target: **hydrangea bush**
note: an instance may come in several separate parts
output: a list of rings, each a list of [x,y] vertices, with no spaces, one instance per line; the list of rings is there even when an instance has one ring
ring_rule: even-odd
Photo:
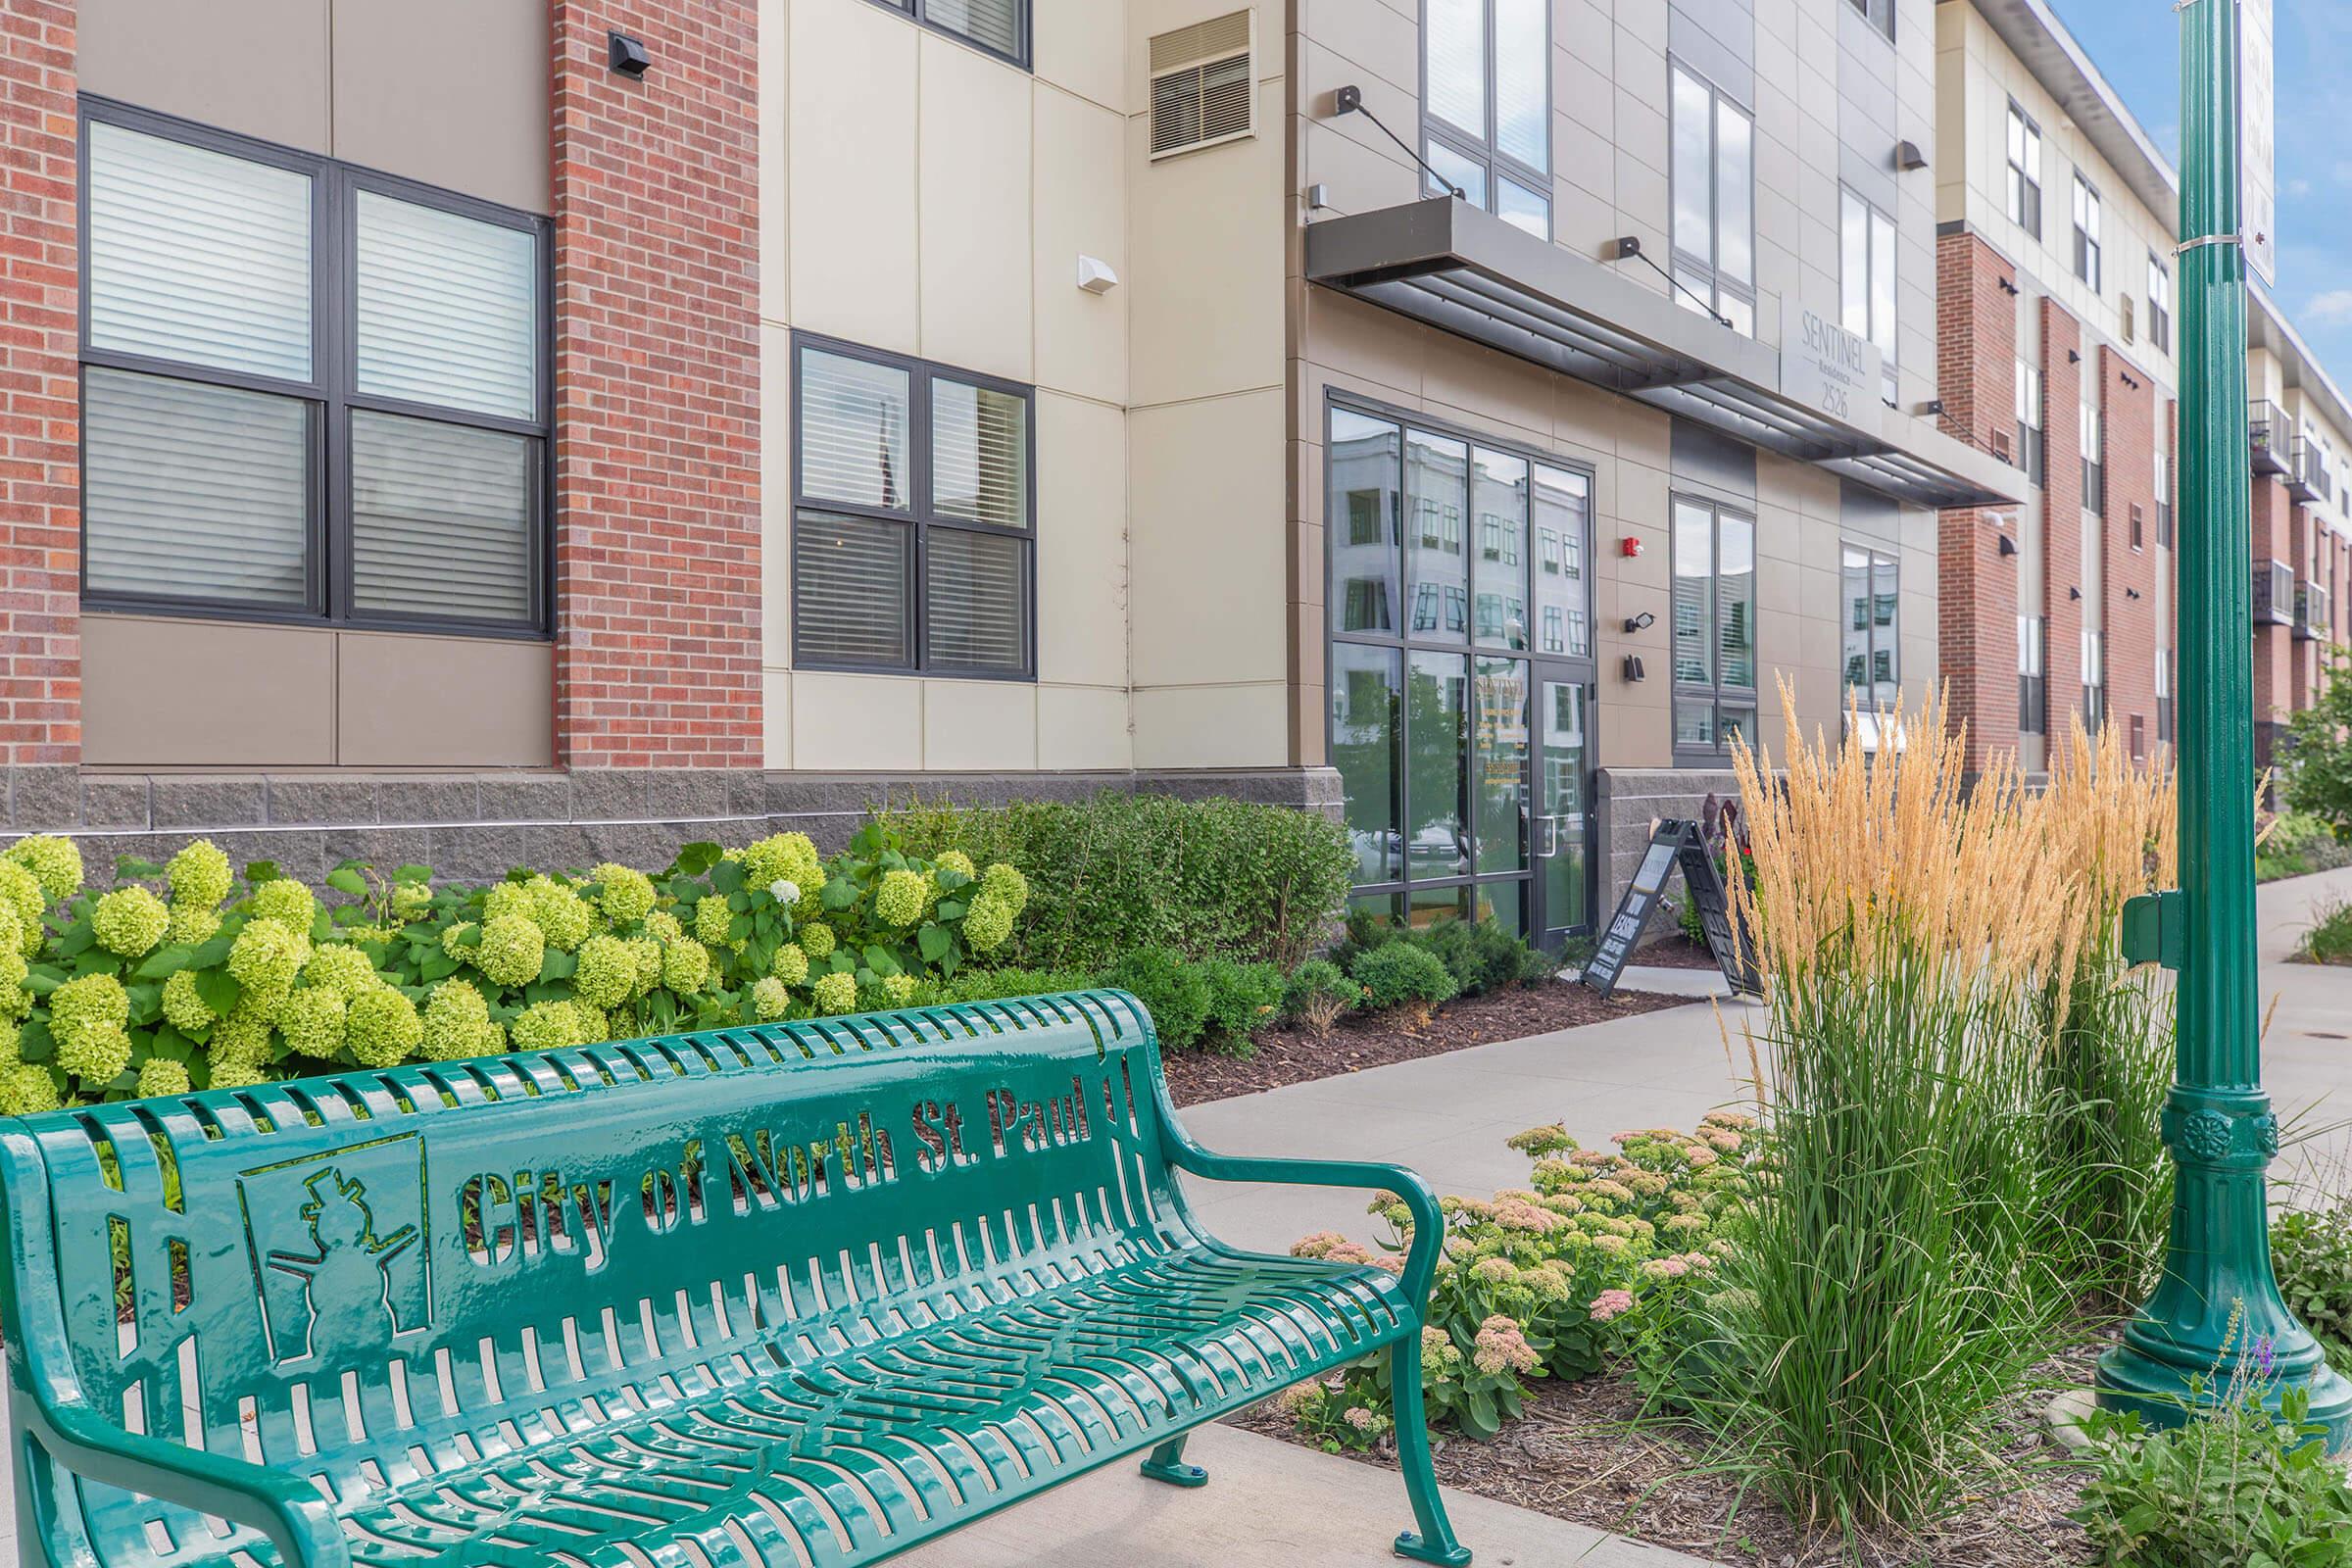
[[[886,829],[870,824],[843,854],[824,859],[805,834],[779,834],[737,849],[696,843],[658,875],[610,862],[580,874],[516,871],[490,887],[435,889],[427,868],[340,865],[325,882],[346,901],[329,909],[312,889],[264,861],[237,871],[210,840],[191,843],[164,866],[125,858],[111,892],[85,892],[81,853],[69,839],[28,837],[0,854],[0,1113],[25,1113],[65,1104],[243,1086],[299,1074],[582,1045],[656,1033],[925,1004],[951,997],[961,965],[1005,945],[1029,898],[1023,874],[1006,862],[981,867],[953,850],[928,860],[908,858]]]
[[[1753,1154],[1750,1119],[1729,1111],[1711,1113],[1694,1134],[1657,1128],[1617,1134],[1614,1151],[1584,1150],[1558,1124],[1531,1129],[1508,1142],[1534,1161],[1530,1188],[1500,1191],[1490,1200],[1446,1197],[1447,1235],[1438,1266],[1423,1346],[1424,1393],[1429,1416],[1483,1441],[1519,1414],[1532,1378],[1588,1378],[1614,1351],[1629,1347],[1650,1307],[1702,1288],[1730,1245],[1721,1223],[1748,1192]],[[1390,1353],[1384,1350],[1331,1379],[1291,1390],[1280,1402],[1308,1436],[1327,1446],[1370,1448],[1394,1430]],[[1394,1247],[1383,1251],[1323,1232],[1295,1244],[1293,1254],[1367,1263],[1400,1273],[1412,1231],[1407,1206],[1384,1193],[1370,1209],[1393,1227]]]

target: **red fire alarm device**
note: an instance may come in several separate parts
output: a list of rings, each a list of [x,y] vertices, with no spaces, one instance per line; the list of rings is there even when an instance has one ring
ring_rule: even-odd
[[[1642,552],[1642,546],[1639,537],[1628,535],[1621,539],[1621,555],[1626,558],[1639,558]]]

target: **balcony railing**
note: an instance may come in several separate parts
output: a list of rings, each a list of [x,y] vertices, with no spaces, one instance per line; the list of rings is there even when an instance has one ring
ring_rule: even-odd
[[[2252,579],[2253,618],[2257,623],[2292,624],[2296,618],[2296,580],[2293,570],[2287,564],[2273,561],[2255,563]]]
[[[2327,641],[2330,639],[2329,599],[2328,590],[2316,582],[2304,581],[2297,586],[2295,634],[2299,639]]]
[[[2288,459],[2284,477],[2285,489],[2297,501],[2310,502],[2323,497],[2326,474],[2325,464],[2317,445],[2306,437],[2296,434],[2288,443]]]
[[[2281,407],[2264,400],[2255,400],[2249,404],[2249,443],[2252,466],[2256,473],[2281,474],[2287,471],[2293,427]]]

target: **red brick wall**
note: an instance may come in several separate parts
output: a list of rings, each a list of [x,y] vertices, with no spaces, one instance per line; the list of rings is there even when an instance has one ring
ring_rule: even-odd
[[[72,0],[0,0],[0,763],[74,763],[80,752],[78,548],[79,543],[75,12]]]
[[[2013,752],[2017,742],[2017,557],[2000,555],[2000,541],[2017,530],[2014,513],[1956,509],[1938,514],[1939,667],[1951,715],[1967,726],[1966,767],[1980,772],[1996,753]],[[2014,282],[2014,270],[1981,236],[1959,231],[1938,238],[1938,394],[1944,406],[1938,423],[1945,433],[1981,450],[2006,451],[2015,436],[2016,304],[2001,282]]]
[[[2100,347],[2097,357],[2106,449],[2106,512],[2103,535],[2101,612],[2105,641],[2107,711],[2128,744],[2137,718],[2143,758],[2153,753],[2156,731],[2154,665],[2157,612],[2157,559],[2153,462],[2157,410],[2156,394],[2146,374],[2111,347]],[[2140,519],[2138,548],[2132,545],[2132,514],[2136,506]]]
[[[553,56],[557,439],[557,738],[562,760],[574,767],[760,766],[762,761],[756,7],[753,0],[553,0]],[[636,81],[609,71],[609,33],[641,37],[653,57],[650,74]]]
[[[2043,548],[2043,613],[2047,618],[2047,674],[2049,693],[2049,734],[2053,756],[2068,743],[2070,714],[2079,714],[2082,695],[2081,640],[2083,602],[2076,593],[2083,588],[2081,452],[2079,413],[2083,366],[2069,359],[2080,352],[2080,322],[2046,295],[2039,301],[2046,437]]]

